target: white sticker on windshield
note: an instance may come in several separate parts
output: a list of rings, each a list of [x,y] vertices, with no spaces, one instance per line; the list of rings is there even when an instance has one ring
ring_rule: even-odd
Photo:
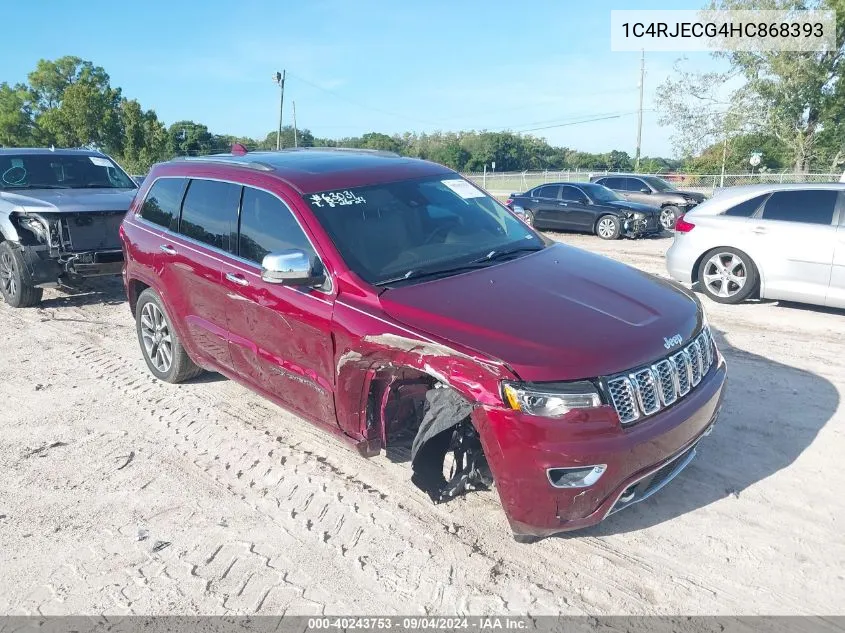
[[[461,197],[465,199],[485,197],[485,194],[480,190],[467,181],[460,179],[450,179],[441,181],[445,185]]]
[[[355,194],[348,190],[309,195],[308,197],[312,204],[318,207],[328,207],[343,206],[365,204],[366,202],[365,198]]]
[[[96,166],[105,167],[112,167],[112,163],[108,159],[100,157],[94,156],[89,156],[90,161]]]

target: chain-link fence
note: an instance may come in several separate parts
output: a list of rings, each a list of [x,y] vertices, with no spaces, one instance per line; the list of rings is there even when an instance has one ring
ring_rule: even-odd
[[[746,184],[777,183],[839,182],[841,174],[770,172],[730,174],[664,174],[659,176],[680,189],[697,191],[709,195],[719,188]],[[552,182],[588,182],[591,176],[597,176],[609,173],[604,171],[570,170],[561,171],[481,173],[464,173],[464,177],[474,182],[497,197],[505,197],[512,193],[520,193],[539,185]]]

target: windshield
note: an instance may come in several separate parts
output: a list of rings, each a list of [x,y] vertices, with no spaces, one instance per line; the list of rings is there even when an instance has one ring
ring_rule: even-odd
[[[660,178],[652,176],[653,177],[649,177],[643,178],[651,187],[657,191],[669,191],[674,190],[674,187],[669,183]]]
[[[21,189],[92,188],[136,188],[135,182],[111,160],[103,156],[46,154],[0,154],[0,189],[5,190]]]
[[[495,200],[468,182],[456,176],[446,175],[442,177],[394,182],[345,190],[306,194],[304,199],[331,238],[349,267],[366,281],[375,284],[423,275],[428,271],[446,272],[451,268],[497,261],[513,250],[522,254],[543,248],[546,242]]]
[[[581,184],[580,186],[584,192],[593,200],[600,203],[623,200],[620,196],[610,189],[602,185],[596,184]]]

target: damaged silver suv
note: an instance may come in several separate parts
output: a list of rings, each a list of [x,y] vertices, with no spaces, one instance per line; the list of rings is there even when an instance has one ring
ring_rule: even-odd
[[[96,151],[71,149],[0,149],[0,293],[11,307],[28,307],[40,303],[44,286],[79,286],[85,278],[121,274],[123,258],[118,231],[122,220],[137,190],[137,184],[108,156]]]

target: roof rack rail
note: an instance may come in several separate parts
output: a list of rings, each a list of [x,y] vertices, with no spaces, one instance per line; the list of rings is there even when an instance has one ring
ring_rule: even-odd
[[[178,161],[203,162],[210,162],[223,163],[234,166],[238,166],[261,171],[273,171],[273,167],[265,163],[258,161],[250,161],[240,160],[228,154],[213,154],[215,155],[197,156],[188,156],[176,157],[171,160]]]
[[[311,146],[307,147],[286,148],[277,151],[336,151],[341,152],[364,153],[387,156],[400,157],[402,156],[398,153],[387,150],[382,150],[365,148],[318,146]]]

